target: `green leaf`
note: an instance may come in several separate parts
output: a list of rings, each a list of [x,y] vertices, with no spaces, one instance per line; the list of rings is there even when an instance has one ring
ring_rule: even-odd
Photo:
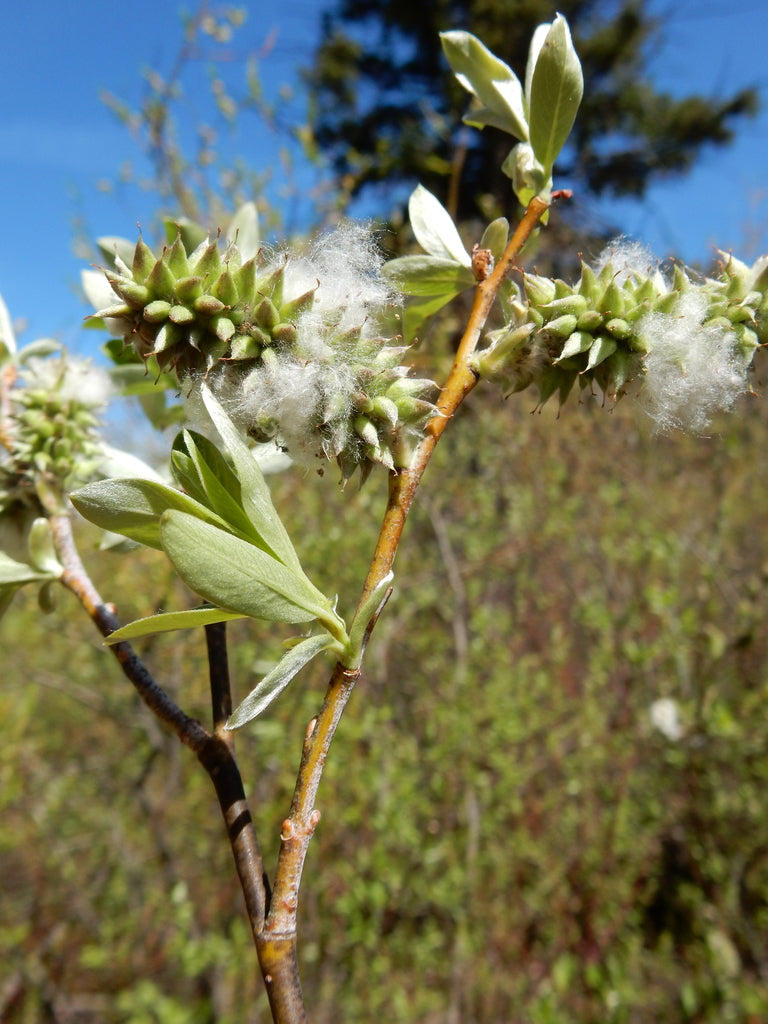
[[[29,565],[15,561],[3,552],[0,552],[0,589],[10,585],[17,589],[26,583],[50,580],[56,577],[49,572],[37,570]]]
[[[517,77],[508,65],[494,55],[479,39],[465,31],[450,31],[439,34],[445,55],[456,77],[463,87],[477,98],[481,108],[472,111],[463,118],[465,122],[477,127],[492,126],[500,129],[523,141],[528,140],[528,127],[525,115],[522,87]]]
[[[479,247],[482,249],[490,249],[496,262],[501,258],[507,245],[509,234],[509,224],[507,218],[501,217],[491,222],[486,228],[481,239]]]
[[[2,618],[10,606],[15,595],[20,588],[20,585],[7,585],[3,586],[0,586],[0,619]]]
[[[50,522],[46,517],[39,517],[34,520],[30,529],[28,540],[28,548],[31,560],[36,570],[58,578],[64,570],[58,559],[53,539]]]
[[[0,364],[7,361],[17,352],[17,345],[12,323],[7,307],[1,295],[0,297]]]
[[[231,526],[234,532],[253,542],[260,547],[264,547],[262,539],[243,509],[240,482],[222,453],[209,439],[193,431],[184,430],[174,442],[172,461],[176,477],[181,487],[192,497],[208,508]]]
[[[408,344],[412,343],[424,323],[454,298],[456,293],[419,300],[408,304],[403,315],[402,324],[402,331],[404,339]]]
[[[160,541],[159,524],[161,515],[169,509],[187,513],[209,523],[226,528],[225,522],[194,499],[168,486],[147,479],[111,479],[88,484],[70,496],[73,505],[83,517],[110,533],[117,533],[156,549],[163,549]]]
[[[249,694],[232,714],[226,724],[226,728],[232,730],[238,728],[257,717],[280,695],[302,668],[317,655],[335,645],[333,638],[326,634],[320,634],[303,640],[290,649],[277,664],[259,683]]]
[[[242,205],[236,212],[227,230],[227,236],[228,240],[235,243],[244,263],[258,255],[260,245],[258,215],[256,204],[250,201]]]
[[[183,629],[194,628],[245,617],[242,613],[228,611],[215,607],[205,607],[176,612],[164,613],[146,617],[133,621],[110,634],[104,641],[109,645],[146,636]]]
[[[278,622],[298,623],[320,618],[325,623],[333,613],[330,602],[310,582],[303,573],[293,571],[261,549],[191,515],[171,509],[162,516],[160,528],[161,543],[177,571],[187,585],[206,600],[222,608],[248,616]]]
[[[413,232],[420,246],[430,255],[449,260],[471,269],[471,259],[464,246],[453,220],[448,212],[435,196],[420,184],[411,195],[409,201],[409,218]]]
[[[201,390],[202,398],[215,427],[218,431],[232,460],[240,482],[242,507],[246,515],[255,528],[266,550],[270,551],[286,566],[303,575],[300,561],[286,530],[272,503],[268,487],[251,451],[230,419],[207,387],[203,385]]]
[[[458,264],[453,260],[427,255],[410,255],[396,258],[385,263],[382,269],[384,276],[390,278],[406,295],[423,296],[445,295],[447,300],[463,290],[476,284],[472,270]]]
[[[531,81],[530,94],[527,98],[530,124],[530,141],[536,158],[543,166],[548,176],[552,168],[571,131],[583,94],[583,77],[580,63],[571,39],[570,31],[566,19],[558,15],[547,33],[537,57]]]
[[[119,257],[129,268],[133,260],[135,248],[135,243],[127,239],[116,236],[103,236],[97,240],[97,246],[102,254],[109,263],[110,268],[115,268],[115,256]]]
[[[390,585],[394,577],[394,573],[390,571],[376,586],[359,608],[350,626],[348,648],[344,655],[343,662],[344,666],[349,669],[355,669],[359,668],[363,653],[363,643],[369,624],[382,605]]]

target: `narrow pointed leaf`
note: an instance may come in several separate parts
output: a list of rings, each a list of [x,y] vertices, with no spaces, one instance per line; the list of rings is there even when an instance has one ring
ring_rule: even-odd
[[[157,549],[161,549],[159,526],[161,515],[169,509],[184,512],[208,523],[226,527],[225,522],[194,499],[168,486],[147,479],[110,479],[89,484],[71,495],[72,504],[82,516],[108,532],[120,534],[138,542]]]
[[[583,77],[580,63],[572,42],[568,22],[559,14],[555,19],[538,54],[531,82],[531,90],[528,98],[530,129],[530,141],[536,158],[549,174],[571,131],[583,94]]]
[[[476,284],[471,269],[457,264],[454,260],[428,255],[409,255],[391,260],[382,266],[383,274],[394,282],[402,292],[408,295],[421,296],[431,296],[444,295],[450,298],[463,290]]]
[[[481,109],[472,111],[464,117],[465,122],[479,127],[488,126],[496,127],[523,141],[528,138],[528,128],[525,116],[522,87],[517,77],[507,64],[494,55],[479,39],[468,32],[458,30],[440,33],[444,53],[460,84],[477,98]]]
[[[255,203],[249,201],[239,208],[235,214],[227,230],[227,236],[228,240],[235,243],[244,263],[257,255],[260,247],[258,214]]]
[[[162,545],[180,576],[190,588],[212,604],[252,617],[278,622],[305,622],[317,617],[329,618],[330,603],[309,581],[304,575],[293,571],[261,549],[195,517],[178,511],[167,511],[161,519],[160,536]]]
[[[15,561],[3,552],[0,552],[0,588],[4,588],[8,585],[18,587],[26,583],[48,580],[52,578],[52,574],[44,571],[39,571],[29,565]]]
[[[53,539],[50,522],[46,517],[40,517],[35,519],[30,529],[28,540],[28,548],[31,561],[35,569],[41,572],[57,577],[61,575],[63,568],[58,559]]]
[[[217,607],[205,607],[149,616],[133,621],[110,634],[104,641],[109,645],[142,637],[176,630],[201,627],[207,625],[246,617],[242,613],[227,611]]]
[[[207,387],[203,384],[202,395],[205,406],[228,451],[240,482],[242,506],[248,518],[255,528],[263,543],[284,565],[303,575],[300,561],[286,530],[272,503],[268,487],[251,451],[241,437],[237,429]]]
[[[453,220],[448,212],[435,196],[421,185],[417,185],[409,200],[409,219],[416,239],[423,249],[430,255],[451,261],[465,267],[471,267],[471,259],[464,246]]]
[[[232,730],[238,728],[257,717],[282,693],[302,668],[320,653],[334,646],[335,642],[328,634],[320,634],[306,639],[292,647],[269,673],[258,684],[232,714],[226,724],[226,728]]]
[[[184,431],[180,441],[186,444],[187,466],[188,471],[186,477],[196,490],[189,493],[233,527],[233,531],[253,541],[260,547],[264,546],[260,535],[248,517],[242,506],[242,490],[238,478],[218,448],[206,437],[191,431]],[[175,445],[174,459],[182,459],[181,445]]]
[[[363,643],[367,629],[373,617],[379,610],[394,577],[394,573],[390,571],[377,585],[360,607],[352,622],[349,631],[349,645],[344,657],[343,663],[347,669],[358,669],[363,651]]]

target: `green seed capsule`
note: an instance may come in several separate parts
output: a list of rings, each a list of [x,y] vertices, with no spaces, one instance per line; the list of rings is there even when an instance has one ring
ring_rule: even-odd
[[[169,300],[173,296],[175,284],[175,277],[162,258],[156,262],[145,283],[150,293],[157,298]]]
[[[254,317],[257,324],[268,333],[271,333],[278,323],[280,319],[278,312],[273,302],[268,298],[263,298],[254,311]]]
[[[546,323],[542,330],[549,335],[561,338],[567,338],[573,333],[577,325],[577,317],[572,314],[557,317],[557,318]]]
[[[236,304],[239,298],[238,291],[234,278],[229,269],[225,269],[213,286],[211,290],[225,305],[232,306]]]
[[[627,340],[633,333],[630,325],[626,320],[619,318],[611,318],[606,322],[605,327],[606,331],[614,337],[620,340]]]
[[[255,339],[247,335],[240,334],[233,337],[231,343],[230,358],[233,360],[247,360],[258,359],[261,355],[262,349]]]
[[[156,258],[149,247],[145,243],[140,237],[135,247],[132,265],[133,278],[139,283],[144,283],[151,272],[156,262]]]
[[[287,323],[278,323],[273,329],[271,333],[273,341],[276,343],[287,346],[296,344],[298,333],[296,328],[293,324]]]
[[[150,299],[150,294],[148,288],[132,280],[106,272],[107,278],[112,286],[113,290],[123,298],[133,309],[138,310],[144,307]]]
[[[578,317],[587,310],[587,301],[585,297],[579,294],[572,294],[557,299],[539,308],[544,314],[547,319],[554,319],[557,317],[565,315],[573,315]]]
[[[223,312],[226,308],[225,304],[211,294],[205,293],[194,300],[193,307],[196,312],[204,316],[214,316]]]
[[[595,334],[601,328],[603,321],[603,317],[601,313],[593,309],[589,309],[579,316],[577,322],[577,329],[588,333]]]
[[[198,276],[187,276],[177,280],[174,287],[175,295],[180,302],[187,304],[194,302],[202,293],[202,278]]]
[[[181,326],[193,322],[196,318],[194,312],[185,306],[175,305],[170,308],[168,318],[177,325]]]
[[[175,278],[186,277],[190,272],[185,248],[179,233],[172,245],[164,255],[165,262]]]
[[[171,308],[170,302],[161,300],[156,300],[146,305],[143,311],[143,318],[148,322],[154,324],[162,323],[168,318]]]

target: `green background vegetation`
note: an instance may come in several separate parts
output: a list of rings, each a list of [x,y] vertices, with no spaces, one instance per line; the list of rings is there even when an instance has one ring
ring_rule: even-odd
[[[611,413],[591,401],[531,416],[528,395],[501,404],[491,389],[477,393],[439,446],[396,564],[398,586],[371,644],[367,671],[342,724],[318,797],[323,819],[310,849],[302,897],[300,953],[308,1006],[314,1022],[388,1020],[407,1022],[760,1021],[768,1016],[768,826],[764,809],[768,756],[765,722],[768,547],[764,401],[752,399],[707,438],[652,438],[628,401]],[[17,603],[1,626],[9,652],[2,695],[0,874],[4,890],[0,945],[4,1020],[235,1023],[269,1018],[215,801],[197,764],[144,710],[67,595],[52,616],[40,619],[31,596]],[[382,473],[357,494],[340,495],[333,479],[281,477],[274,491],[312,577],[351,604],[373,542],[385,486]],[[317,665],[237,741],[268,865],[273,863],[305,724],[318,706],[325,675]],[[159,555],[90,557],[98,582],[126,619],[187,600]],[[201,638],[179,633],[144,643],[149,666],[182,703],[207,720],[205,659]],[[235,686],[242,697],[276,647],[267,630],[230,626]],[[652,728],[648,706],[661,695],[678,700],[686,735],[674,743]]]
[[[653,438],[628,400],[609,413],[595,399],[530,416],[530,394],[504,401],[481,386],[449,429],[426,476],[396,564],[396,590],[372,638],[363,675],[331,752],[317,803],[324,815],[310,847],[300,906],[300,955],[307,1006],[314,1024],[387,1020],[407,1024],[625,1024],[760,1022],[768,1019],[768,738],[764,709],[767,695],[768,467],[765,399],[749,399],[706,438]],[[0,626],[5,665],[0,696],[0,1020],[9,1024],[243,1024],[270,1018],[215,796],[193,757],[143,707],[71,597],[63,593],[53,614],[41,617],[32,593],[22,593]],[[374,474],[363,490],[340,493],[332,470],[323,479],[291,473],[274,480],[275,500],[312,578],[350,613],[367,567],[387,492],[384,473]],[[328,667],[313,664],[267,713],[238,736],[239,758],[268,868],[273,866],[306,726],[320,702]],[[698,153],[702,138],[683,117],[660,123],[625,85],[651,28],[641,5],[617,3],[603,33],[581,36],[605,47],[607,95],[627,98],[630,138],[647,181],[670,168],[642,163],[668,128],[679,147],[662,153],[679,170]],[[88,567],[123,620],[193,604],[158,553],[99,556],[82,528]],[[194,190],[194,159],[182,163],[167,116],[174,95],[151,90],[138,116],[154,140],[159,202],[174,209],[217,209],[211,190]],[[138,646],[157,678],[186,709],[208,722],[206,659],[202,635],[157,636]],[[236,700],[242,698],[280,649],[273,628],[235,622],[229,628]],[[317,87],[356,87],[344,78],[367,53],[318,50]],[[333,194],[340,208],[382,167],[396,175],[398,160],[387,147],[371,165],[364,158]],[[678,701],[685,734],[672,742],[650,725],[649,705],[662,696]],[[581,245],[560,221],[552,225],[541,273],[569,262]],[[740,94],[713,112],[704,135],[724,143],[730,123],[753,108],[752,95]],[[583,170],[611,103],[586,110],[578,155]],[[438,181],[456,184],[460,151],[439,162],[420,142],[404,154],[428,158]],[[456,209],[497,208],[494,186],[480,181],[454,203]],[[537,1],[512,42],[524,58],[531,25],[553,13]],[[382,4],[398,33],[403,23],[436,5]],[[499,4],[459,4],[476,32]],[[571,21],[603,8],[589,3],[566,5]],[[631,189],[618,162],[615,192]],[[438,349],[442,335],[433,332],[423,349]]]

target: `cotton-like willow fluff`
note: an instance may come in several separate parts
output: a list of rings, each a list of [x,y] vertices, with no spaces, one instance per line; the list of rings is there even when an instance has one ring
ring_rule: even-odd
[[[160,369],[173,372],[189,392],[204,378],[237,423],[256,440],[276,440],[299,463],[317,466],[322,459],[337,460],[346,481],[359,466],[364,479],[375,462],[391,470],[408,466],[414,440],[435,409],[429,399],[436,389],[432,381],[409,377],[409,368],[400,362],[405,349],[385,336],[398,297],[379,273],[382,261],[368,226],[348,223],[319,238],[305,253],[262,251],[245,260],[235,245],[206,240],[188,254],[180,236],[156,258],[142,240],[137,243],[130,266],[118,256],[105,274],[117,302],[99,309],[97,315],[142,358],[154,357]]]
[[[576,284],[526,274],[516,297],[509,305],[514,317],[506,327],[487,336],[490,345],[475,356],[477,373],[498,383],[508,394],[536,385],[542,405],[556,392],[563,403],[577,382],[582,389],[596,384],[607,397],[617,399],[632,389],[638,393],[641,404],[661,431],[678,427],[701,432],[716,411],[730,408],[738,397],[749,390],[748,373],[756,349],[768,340],[768,259],[762,258],[751,268],[724,254],[719,276],[697,279],[679,264],[669,276],[661,273],[650,254],[640,246],[620,240],[607,248],[594,267],[583,264],[581,277]]]

